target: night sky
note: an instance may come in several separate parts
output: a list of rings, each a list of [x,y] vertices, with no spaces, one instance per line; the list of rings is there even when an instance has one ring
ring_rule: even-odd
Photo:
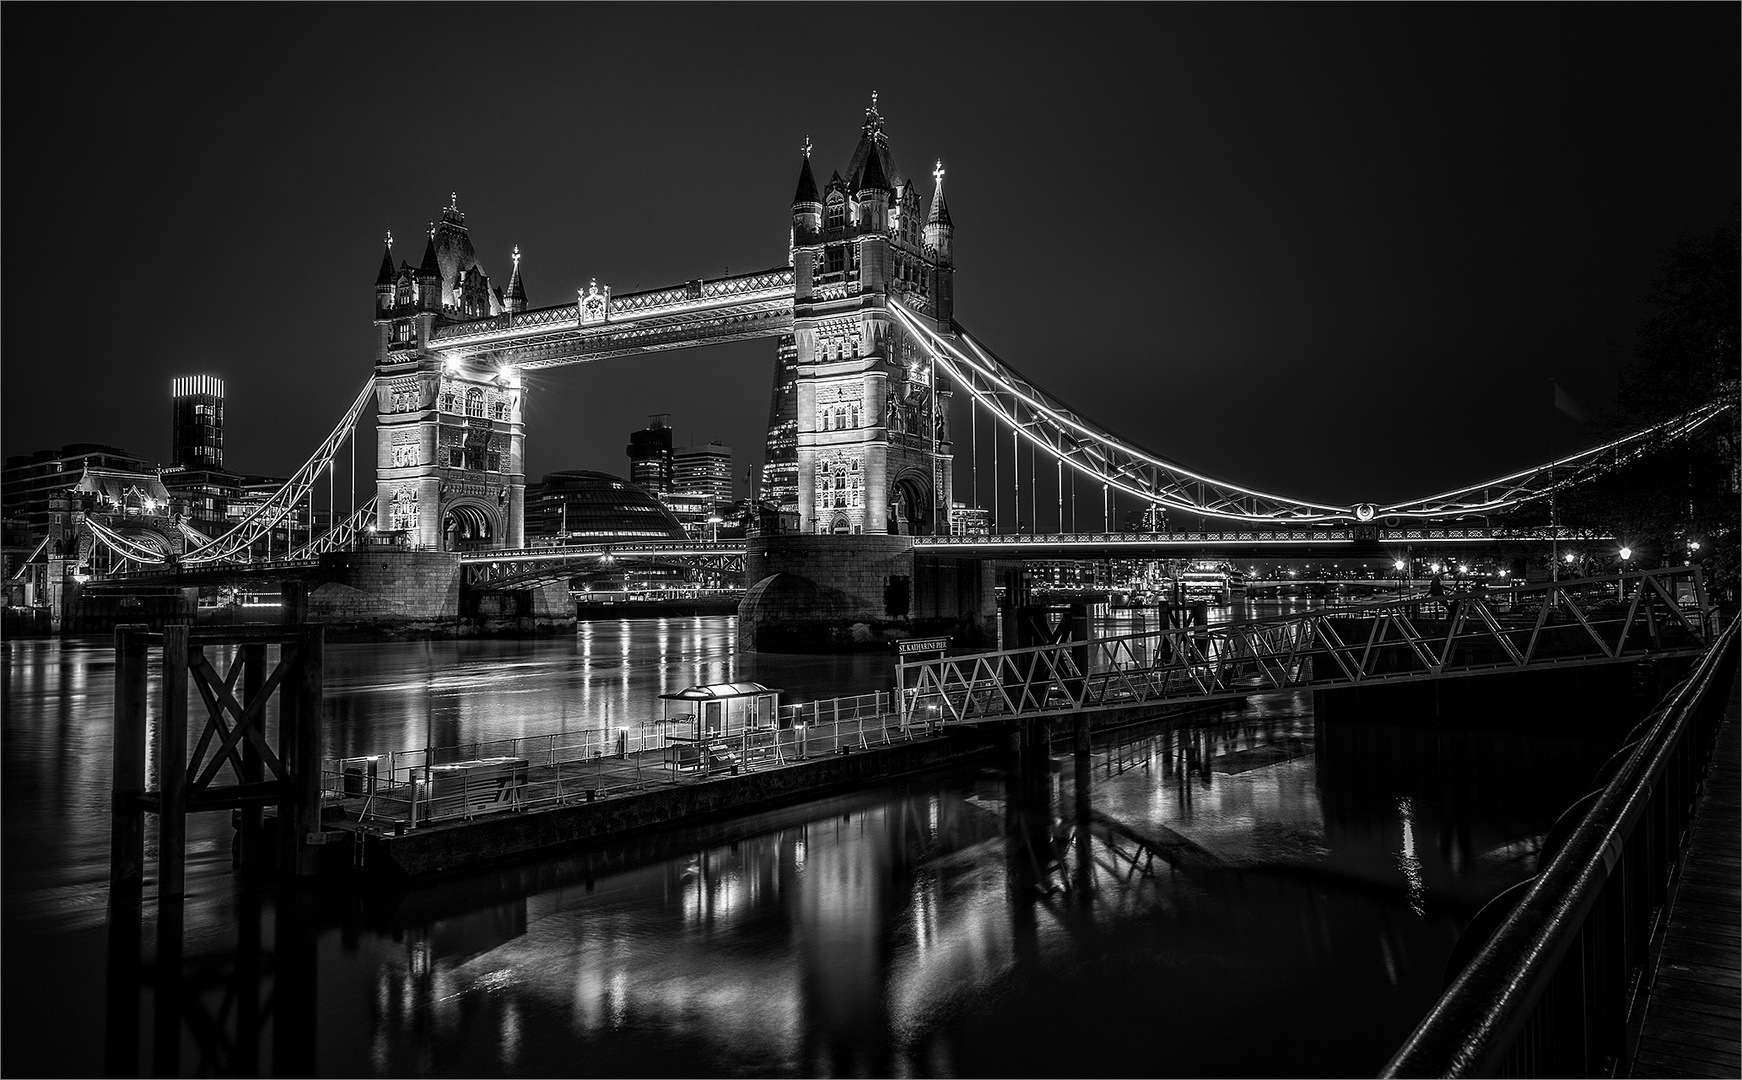
[[[1609,406],[1659,253],[1683,230],[1709,232],[1733,213],[1739,185],[1738,5],[727,6],[10,6],[5,13],[5,454],[76,441],[111,442],[155,462],[169,458],[169,381],[178,374],[213,373],[227,381],[227,463],[234,471],[289,474],[329,431],[371,371],[373,281],[388,229],[399,260],[419,261],[425,227],[455,191],[487,273],[504,285],[516,243],[533,307],[570,303],[593,276],[619,293],[784,264],[801,140],[812,139],[820,180],[848,164],[871,90],[878,90],[899,173],[924,179],[941,156],[956,233],[956,319],[1018,369],[1134,443],[1218,477],[1291,496],[1342,503],[1421,496],[1525,466],[1583,437],[1565,418],[1551,435],[1553,378],[1594,409]],[[735,447],[738,474],[760,461],[775,345],[761,340],[531,373],[527,474],[582,467],[626,473],[625,436],[654,412],[669,413],[680,443],[718,439]]]

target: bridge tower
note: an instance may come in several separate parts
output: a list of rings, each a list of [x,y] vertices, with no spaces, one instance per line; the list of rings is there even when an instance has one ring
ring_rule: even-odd
[[[927,212],[917,181],[899,176],[874,93],[846,176],[836,171],[819,189],[806,143],[792,210],[791,257],[795,279],[793,346],[795,353],[797,496],[801,532],[813,534],[925,535],[947,532],[953,485],[947,383],[887,310],[888,299],[895,298],[948,335],[952,319],[952,224],[943,198],[941,161]]]
[[[523,385],[516,368],[470,359],[443,360],[430,346],[435,330],[444,324],[526,310],[527,300],[516,247],[508,290],[492,285],[474,250],[455,197],[429,230],[421,264],[393,263],[390,233],[375,287],[377,430],[377,530],[405,535],[414,548],[449,551],[517,547],[523,545],[524,467]]]

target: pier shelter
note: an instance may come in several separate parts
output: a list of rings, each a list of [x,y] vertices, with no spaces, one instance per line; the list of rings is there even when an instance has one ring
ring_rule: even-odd
[[[753,682],[728,682],[692,686],[673,694],[660,695],[666,703],[664,721],[672,726],[667,736],[666,763],[675,769],[737,769],[739,751],[746,747],[746,738],[764,732],[772,736],[779,718],[779,691]]]

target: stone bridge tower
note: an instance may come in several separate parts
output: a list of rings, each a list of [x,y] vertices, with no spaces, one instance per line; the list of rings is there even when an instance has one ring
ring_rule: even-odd
[[[813,173],[808,139],[793,203],[791,257],[795,275],[794,324],[797,476],[800,532],[812,534],[947,534],[952,492],[952,453],[948,420],[950,387],[887,309],[892,297],[949,334],[952,314],[952,224],[943,196],[941,163],[932,175],[935,183],[927,210],[915,181],[899,175],[874,94],[846,175],[836,172],[820,188]]]
[[[447,323],[523,311],[527,304],[517,248],[507,291],[492,284],[477,258],[455,198],[430,229],[421,263],[393,265],[390,234],[375,288],[377,431],[377,530],[403,535],[414,548],[453,551],[523,546],[524,467],[523,387],[517,369],[470,360],[446,361],[429,346],[435,329]]]

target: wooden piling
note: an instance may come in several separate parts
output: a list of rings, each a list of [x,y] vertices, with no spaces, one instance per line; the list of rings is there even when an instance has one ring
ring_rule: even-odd
[[[238,865],[246,871],[257,870],[265,861],[265,853],[262,849],[262,814],[259,804],[248,804],[239,809]],[[266,675],[266,646],[261,643],[247,643],[239,646],[237,661],[245,664],[242,676],[242,701],[245,709],[255,705],[261,695]],[[252,738],[242,742],[242,775],[239,780],[245,785],[258,783],[264,780],[264,763]],[[263,715],[258,722],[258,729],[264,734],[266,726]]]
[[[161,707],[157,731],[157,757],[159,776],[159,896],[160,900],[185,896],[186,791],[188,782],[187,715],[189,629],[185,624],[164,628],[161,682]]]
[[[146,789],[147,644],[144,625],[129,624],[115,628],[116,672],[113,719],[111,806],[111,902],[136,903],[140,901],[144,872],[144,810],[138,800]]]
[[[293,765],[293,783],[296,790],[293,835],[296,841],[296,858],[290,867],[296,876],[309,877],[318,873],[321,848],[308,842],[310,838],[321,832],[322,752],[322,728],[324,627],[318,624],[301,626],[298,644],[297,700]]]

